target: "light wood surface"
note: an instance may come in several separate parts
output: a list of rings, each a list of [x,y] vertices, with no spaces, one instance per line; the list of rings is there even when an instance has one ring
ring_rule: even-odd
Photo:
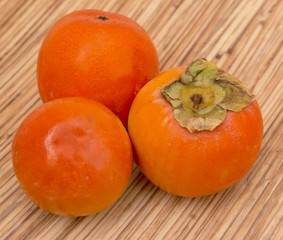
[[[172,239],[283,239],[282,176],[282,123],[283,113],[282,109],[283,69],[283,0],[206,0],[127,0],[104,0],[57,1],[29,0],[1,0],[0,5],[0,226],[0,239]],[[11,161],[11,144],[14,134],[21,122],[29,113],[42,104],[37,91],[36,78],[36,64],[38,52],[43,39],[49,28],[62,16],[75,10],[87,8],[99,9],[123,14],[135,20],[148,31],[153,40],[159,55],[161,71],[174,67],[187,64],[196,57],[205,57],[240,79],[254,92],[260,105],[264,121],[264,133],[262,149],[253,168],[242,180],[223,192],[200,198],[182,198],[168,194],[151,184],[140,172],[138,168],[134,167],[130,184],[124,194],[114,205],[99,213],[87,217],[71,218],[52,215],[35,206],[22,191],[14,174]]]

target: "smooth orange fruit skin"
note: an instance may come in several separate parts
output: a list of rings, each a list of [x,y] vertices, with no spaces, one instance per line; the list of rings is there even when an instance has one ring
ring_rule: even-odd
[[[42,105],[28,116],[20,126],[14,138],[12,146],[12,155],[14,170],[21,186],[29,198],[41,208],[54,214],[68,216],[78,216],[89,215],[100,211],[108,207],[118,199],[127,187],[131,176],[133,161],[131,144],[127,133],[121,121],[105,106],[97,102],[81,98],[64,98],[51,101]]]
[[[250,105],[239,112],[234,112],[228,111],[225,121],[212,131],[203,131],[191,133],[185,128],[181,127],[176,120],[173,114],[173,109],[170,103],[165,100],[160,91],[163,88],[167,85],[178,79],[187,67],[179,67],[163,72],[143,87],[143,89],[139,92],[132,105],[129,116],[128,127],[129,134],[133,145],[136,162],[140,169],[150,181],[162,189],[175,195],[190,197],[195,197],[207,195],[215,193],[225,189],[241,179],[252,167],[258,155],[261,146],[263,131],[263,123],[261,113],[257,102],[253,101]]]
[[[79,10],[65,16],[52,26],[44,40],[39,53],[37,69],[38,87],[41,98],[44,102],[63,97],[69,97],[78,96],[93,99],[98,101],[110,108],[121,120],[126,127],[127,125],[128,113],[132,102],[137,93],[142,87],[146,83],[159,73],[159,63],[157,53],[152,41],[147,33],[142,27],[132,20],[122,15],[95,10]],[[105,21],[98,18],[103,17],[107,18]]]

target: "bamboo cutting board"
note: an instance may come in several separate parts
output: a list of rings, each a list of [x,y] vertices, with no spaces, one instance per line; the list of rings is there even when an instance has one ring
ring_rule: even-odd
[[[282,131],[283,47],[283,0],[202,0],[123,0],[109,1],[97,0],[65,1],[1,0],[0,5],[0,162],[0,239],[160,239],[283,239],[282,174]],[[159,55],[161,71],[174,67],[187,64],[197,57],[204,57],[212,61],[225,70],[233,74],[247,84],[257,97],[264,120],[264,133],[262,149],[253,168],[242,180],[223,192],[200,198],[182,198],[171,195],[157,188],[146,179],[135,165],[129,186],[123,195],[114,205],[99,213],[87,217],[71,218],[52,215],[35,206],[25,195],[18,184],[12,168],[11,157],[11,143],[15,132],[24,118],[42,103],[37,91],[36,80],[36,63],[38,51],[45,35],[52,24],[64,15],[75,10],[90,8],[120,13],[133,19],[146,29],[153,40]]]

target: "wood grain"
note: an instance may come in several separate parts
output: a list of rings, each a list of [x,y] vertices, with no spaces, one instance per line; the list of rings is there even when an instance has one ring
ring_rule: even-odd
[[[283,239],[283,200],[282,171],[283,150],[282,146],[283,92],[283,0],[205,0],[135,0],[131,1],[121,0],[99,1],[83,0],[79,1],[3,0],[0,3],[0,188],[0,239],[276,239]],[[47,31],[60,17],[75,10],[91,8],[121,13],[135,20],[147,30],[152,38],[159,54],[161,70],[187,64],[196,57],[205,57],[239,78],[254,92],[260,105],[264,121],[264,133],[262,149],[253,168],[242,180],[223,192],[200,198],[181,198],[168,194],[151,184],[140,172],[138,168],[134,167],[130,184],[124,194],[114,205],[99,213],[88,217],[70,218],[52,215],[35,206],[25,195],[21,189],[14,174],[11,161],[11,144],[14,134],[21,122],[29,113],[42,104],[36,87],[36,65],[38,50]]]

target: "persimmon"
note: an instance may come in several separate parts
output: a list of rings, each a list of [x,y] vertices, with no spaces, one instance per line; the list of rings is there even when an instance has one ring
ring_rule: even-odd
[[[48,32],[43,42],[38,55],[37,71],[38,87],[41,98],[44,102],[63,97],[71,97],[78,96],[93,99],[105,105],[113,111],[121,120],[126,127],[127,125],[128,113],[132,102],[137,93],[145,83],[149,81],[159,73],[159,63],[157,53],[153,43],[148,34],[139,24],[123,15],[95,10],[80,10],[71,13],[63,17],[54,24]]]
[[[136,163],[147,178],[153,183],[165,191],[179,196],[194,197],[212,194],[225,189],[241,179],[252,167],[260,150],[263,131],[263,124],[260,110],[254,95],[250,93],[243,83],[225,72],[212,63],[204,59],[197,59],[188,67],[178,67],[163,72],[143,87],[134,100],[129,114],[128,129],[133,146]]]
[[[40,207],[54,214],[68,216],[79,216],[92,214],[107,208],[119,198],[126,188],[131,176],[133,160],[131,144],[126,130],[121,122],[113,112],[103,105],[95,101],[81,98],[64,98],[51,101],[42,105],[28,116],[22,123],[17,131],[12,143],[12,157],[15,174],[24,191],[31,200]]]

